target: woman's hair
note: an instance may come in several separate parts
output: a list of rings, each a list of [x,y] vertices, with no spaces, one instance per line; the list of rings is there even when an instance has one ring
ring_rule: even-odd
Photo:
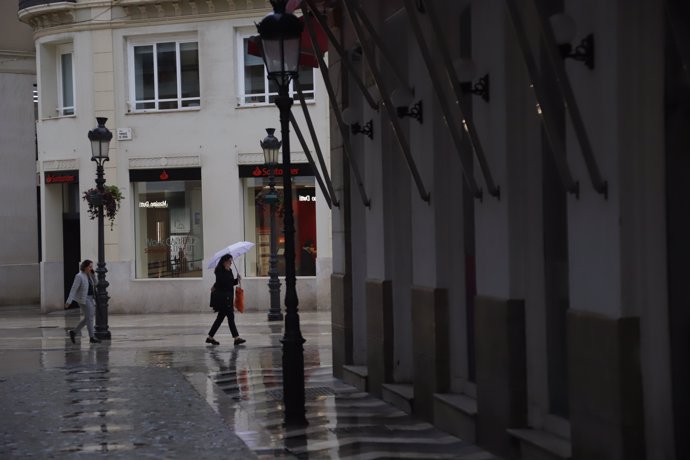
[[[80,265],[80,270],[82,271],[86,270],[87,267],[93,263],[91,260],[87,259],[83,260]]]
[[[223,269],[223,264],[227,261],[233,258],[232,257],[230,254],[224,254],[220,259],[214,271],[215,272],[217,273],[220,269]]]

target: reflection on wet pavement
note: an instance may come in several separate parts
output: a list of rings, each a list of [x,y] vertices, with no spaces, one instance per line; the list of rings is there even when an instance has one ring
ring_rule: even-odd
[[[360,458],[436,458],[491,459],[496,458],[472,445],[413,418],[395,408],[332,377],[330,312],[301,313],[301,328],[305,340],[305,390],[308,427],[284,427],[283,422],[281,352],[282,323],[267,323],[265,313],[248,313],[238,317],[238,327],[247,344],[234,348],[227,330],[217,334],[220,346],[207,346],[202,342],[213,318],[210,314],[145,315],[111,316],[109,322],[113,340],[102,344],[71,343],[66,332],[79,318],[70,312],[46,315],[22,311],[0,310],[0,397],[8,417],[0,421],[0,457],[53,456],[106,453],[109,458],[220,458],[275,458]]]
[[[248,446],[262,458],[288,457],[313,458],[495,458],[458,439],[435,429],[429,424],[412,419],[406,414],[391,406],[333,378],[331,366],[315,366],[305,362],[305,390],[308,427],[289,429],[283,426],[281,369],[277,368],[263,368],[251,373],[243,364],[237,364],[238,353],[230,353],[225,366],[220,353],[213,353],[220,363],[218,372],[211,374],[211,380],[235,403],[224,405],[225,419]]]

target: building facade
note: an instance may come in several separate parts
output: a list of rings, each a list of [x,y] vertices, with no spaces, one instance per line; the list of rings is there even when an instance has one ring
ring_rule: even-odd
[[[16,5],[6,1],[0,7],[0,21],[3,31],[0,35],[0,91],[5,109],[0,117],[0,142],[2,149],[0,156],[0,216],[3,238],[0,248],[0,305],[36,304],[39,299],[40,288],[38,238],[38,210],[37,201],[34,96],[36,77],[35,56],[31,28],[16,20]]]
[[[342,98],[333,109],[331,125],[333,177],[344,206],[334,210],[332,298],[334,373],[438,426],[510,459],[680,459],[688,455],[689,376],[687,259],[688,193],[681,185],[688,172],[689,47],[690,16],[686,2],[563,0],[393,0],[377,2],[331,2],[326,14],[339,44],[331,43],[330,72]]]
[[[80,259],[97,259],[97,221],[91,220],[84,194],[95,186],[95,166],[86,134],[97,125],[94,117],[105,117],[113,134],[109,160],[105,165],[106,186],[117,186],[123,197],[115,220],[106,222],[105,247],[110,312],[134,313],[184,311],[207,311],[214,271],[206,267],[215,252],[242,239],[256,243],[256,247],[236,261],[242,275],[248,310],[268,309],[267,269],[269,250],[269,206],[261,200],[269,181],[259,141],[266,136],[266,128],[279,127],[278,112],[273,102],[276,90],[268,85],[261,59],[249,53],[248,38],[256,33],[255,24],[271,10],[268,2],[186,1],[33,1],[19,1],[19,19],[34,28],[39,96],[38,109],[38,163],[42,227],[40,275],[42,311],[60,309]],[[318,187],[305,150],[296,137],[292,140],[296,230],[296,240],[301,246],[313,242],[318,255],[297,274],[301,309],[328,308],[331,267],[330,240],[330,213]],[[320,78],[313,68],[303,67],[298,81],[318,137],[328,143],[328,104]],[[297,124],[307,133],[302,106],[296,102],[293,111]],[[314,156],[314,145],[306,134],[308,150]],[[282,230],[282,215],[278,209],[278,228]]]

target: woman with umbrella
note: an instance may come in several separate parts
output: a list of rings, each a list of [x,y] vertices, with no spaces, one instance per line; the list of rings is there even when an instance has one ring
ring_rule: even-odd
[[[216,266],[214,271],[216,279],[212,289],[211,300],[210,306],[217,312],[217,316],[209,332],[206,342],[213,345],[219,345],[219,342],[214,339],[215,334],[226,317],[235,345],[239,345],[247,341],[240,337],[234,320],[233,304],[234,300],[234,287],[238,282],[240,278],[239,272],[236,278],[233,275],[231,268],[233,260],[231,254],[226,254],[221,257]]]

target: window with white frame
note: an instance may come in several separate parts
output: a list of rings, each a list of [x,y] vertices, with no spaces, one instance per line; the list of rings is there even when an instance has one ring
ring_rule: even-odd
[[[262,58],[249,53],[249,35],[240,35],[238,42],[241,48],[238,53],[239,59],[238,67],[240,74],[239,79],[239,105],[248,105],[273,103],[278,91],[276,84],[271,80],[267,80],[267,73]],[[295,85],[299,85],[304,95],[305,100],[310,101],[314,100],[314,73],[315,69],[309,66],[300,66],[298,81],[290,84],[290,95],[296,97],[297,90]]]
[[[73,53],[73,48],[70,43],[65,45],[60,45],[56,47],[57,77],[58,82],[57,101],[57,108],[58,116],[70,116],[75,114],[75,87],[74,76]]]
[[[199,60],[198,41],[191,40],[163,40],[145,43],[130,43],[129,50],[130,86],[130,111],[146,111],[173,110],[200,106]]]

